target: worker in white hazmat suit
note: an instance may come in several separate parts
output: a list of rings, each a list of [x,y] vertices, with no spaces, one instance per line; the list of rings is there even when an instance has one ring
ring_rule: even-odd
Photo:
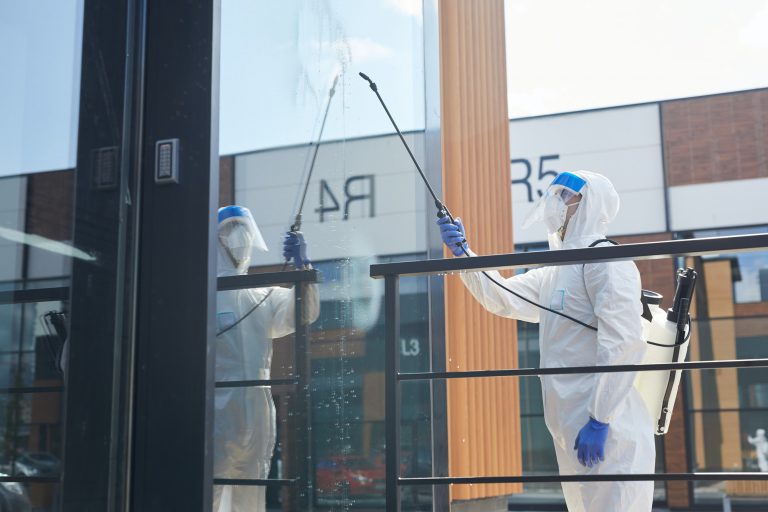
[[[219,291],[217,297],[216,381],[263,380],[270,379],[272,352],[272,339],[288,335],[295,330],[293,289],[277,287]],[[270,388],[266,386],[251,387],[219,388],[215,391],[214,444],[214,478],[267,479],[276,437],[276,415]],[[247,274],[252,250],[266,251],[267,247],[248,209],[237,206],[227,206],[218,211],[218,277]],[[265,486],[214,486],[213,512],[252,512],[265,510]],[[288,232],[283,245],[285,257],[293,260],[296,268],[308,267],[310,263],[306,256],[306,245],[300,232]],[[319,315],[319,301],[316,285],[310,284],[307,288],[303,322],[313,322]]]
[[[606,365],[640,364],[647,349],[641,335],[640,274],[632,261],[539,268],[505,279],[497,272],[488,272],[492,278],[526,298],[597,328],[592,330],[564,317],[524,301],[498,286],[481,273],[463,273],[461,278],[474,297],[489,311],[498,315],[540,324],[540,353],[542,368]],[[636,373],[592,373],[541,376],[545,421],[553,438],[560,475],[584,475],[654,473],[655,449],[652,421],[634,384]],[[582,171],[557,175],[526,223],[543,222],[548,232],[550,249],[587,247],[606,237],[606,227],[615,217],[619,208],[619,198],[611,182],[602,175]],[[561,484],[569,512],[649,512],[652,506],[653,481],[641,482],[579,482]],[[463,255],[462,247],[469,252],[461,220],[438,219],[443,239],[456,256]]]
[[[768,440],[764,429],[757,429],[754,437],[748,435],[748,442],[755,447],[756,454],[757,456],[758,466],[761,472],[768,472]]]

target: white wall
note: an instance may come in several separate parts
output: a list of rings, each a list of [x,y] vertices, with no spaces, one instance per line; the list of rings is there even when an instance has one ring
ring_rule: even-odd
[[[316,260],[421,252],[426,251],[425,234],[425,188],[397,135],[323,144],[320,148],[304,206],[302,228],[309,243],[309,256]],[[283,234],[293,222],[303,186],[304,166],[308,159],[309,145],[266,151],[239,156],[235,160],[235,202],[250,208],[270,249],[270,253],[254,253],[253,265],[282,262],[281,247]],[[424,134],[405,134],[406,140],[423,167]],[[343,220],[343,214],[346,203],[345,184],[349,195],[369,194],[371,179],[374,186],[372,193],[373,216],[370,215],[371,199],[349,201],[349,219]],[[337,200],[339,210],[322,213],[318,211],[322,197],[326,208],[335,207],[331,195]],[[355,177],[371,176],[360,180]]]
[[[738,180],[670,187],[669,191],[670,203],[670,223],[673,230],[713,229],[726,227],[768,224],[768,178]]]
[[[316,260],[418,252],[425,251],[424,231],[429,213],[424,205],[426,190],[396,135],[325,144],[321,146],[304,208],[304,230],[310,244],[310,256]],[[665,230],[664,189],[658,107],[654,104],[625,108],[513,121],[510,125],[512,159],[526,159],[532,167],[528,181],[534,201],[552,179],[552,172],[538,180],[540,161],[546,156],[542,171],[559,171],[585,169],[601,172],[612,180],[622,198],[622,208],[610,234],[615,235],[651,233]],[[254,254],[254,265],[281,262],[280,247],[283,232],[291,225],[303,183],[304,167],[310,159],[312,150],[308,145],[264,151],[238,156],[235,161],[236,202],[251,208],[271,250],[269,254]],[[534,203],[529,200],[526,184],[512,184],[515,243],[544,242],[545,236],[538,225],[523,231],[519,225]],[[350,202],[350,219],[343,220],[345,180],[362,175],[374,175],[374,217],[369,217],[369,200]],[[406,136],[418,158],[423,158],[423,133]],[[322,196],[327,207],[333,206],[332,193],[339,204],[339,210],[326,212],[321,223],[319,208]],[[511,165],[511,179],[523,179],[526,168],[521,162]],[[355,183],[350,192],[368,192],[368,181]]]
[[[528,165],[514,162],[524,158],[530,167],[529,187],[522,183],[512,184],[514,239],[516,244],[546,241],[546,235],[541,226],[522,229],[522,222],[533,207],[540,194],[553,179],[555,172],[588,170],[604,174],[612,181],[621,198],[621,208],[617,218],[610,227],[609,235],[623,235],[665,231],[664,181],[658,105],[651,104],[622,108],[510,121],[510,148],[512,163],[512,180],[523,180],[528,173]]]

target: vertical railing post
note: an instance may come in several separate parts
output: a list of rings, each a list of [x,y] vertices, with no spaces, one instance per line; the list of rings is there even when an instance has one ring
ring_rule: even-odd
[[[398,482],[400,466],[399,460],[400,438],[400,387],[398,381],[399,366],[400,320],[399,285],[399,275],[386,275],[385,280],[385,415],[386,441],[386,510],[400,512],[400,496]]]
[[[311,373],[308,340],[309,323],[304,314],[304,296],[306,288],[305,282],[294,282],[295,302],[295,341],[294,345],[295,369],[298,379],[296,394],[296,410],[299,416],[296,426],[303,430],[295,436],[295,458],[297,474],[296,501],[299,510],[311,512],[313,508],[313,467],[311,457]]]

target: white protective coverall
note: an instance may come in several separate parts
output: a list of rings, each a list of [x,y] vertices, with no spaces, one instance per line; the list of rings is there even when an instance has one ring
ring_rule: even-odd
[[[463,273],[461,278],[474,297],[490,312],[502,316],[540,324],[540,366],[544,368],[575,366],[640,364],[647,349],[641,335],[640,275],[633,261],[617,262],[540,268],[506,279],[497,272],[488,272],[492,277],[514,291],[541,304],[597,327],[597,332],[525,302],[497,286],[480,273]],[[541,376],[545,421],[553,438],[560,475],[654,473],[655,451],[653,424],[640,395],[634,387],[635,373],[598,373]],[[596,173],[581,171],[574,173],[586,181],[579,206],[569,223],[562,243],[559,236],[550,236],[550,249],[587,247],[595,241],[606,238],[606,225],[615,218],[619,208],[619,197],[608,179]],[[569,512],[648,512],[652,509],[653,481],[643,482],[601,482],[563,483],[562,487]],[[610,425],[605,448],[605,460],[589,469],[579,463],[574,445],[577,435],[590,417]]]
[[[218,332],[233,324],[271,293],[261,305],[236,326],[216,337],[216,381],[269,379],[272,355],[272,339],[282,337],[294,332],[294,289],[274,287],[225,291],[217,292],[217,314]],[[215,395],[214,441],[214,477],[219,478],[266,479],[268,475],[276,438],[276,414],[270,387],[216,388]],[[214,486],[213,512],[260,512],[265,510],[265,486]],[[247,264],[235,266],[220,243],[218,258],[218,277],[243,274],[247,273]],[[311,323],[319,316],[319,300],[316,284],[306,286],[305,319]]]
[[[758,466],[761,472],[768,472],[768,439],[766,439],[765,430],[763,429],[757,429],[755,437],[748,436],[748,442],[754,446],[757,456]]]

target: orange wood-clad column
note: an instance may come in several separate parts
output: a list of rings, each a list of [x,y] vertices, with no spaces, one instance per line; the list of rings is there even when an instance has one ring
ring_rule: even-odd
[[[441,123],[444,198],[453,214],[461,217],[467,230],[471,248],[479,254],[510,253],[513,249],[504,24],[504,0],[439,0],[440,43]],[[518,381],[512,378],[487,379],[450,380],[447,386],[448,404],[449,463],[451,476],[521,475],[519,402]],[[457,276],[447,276],[446,281],[446,338],[447,368],[454,371],[482,369],[512,368],[517,366],[516,322],[489,314],[468,293]],[[453,501],[504,495],[521,491],[520,485],[499,484],[493,485],[453,486],[450,493]]]

